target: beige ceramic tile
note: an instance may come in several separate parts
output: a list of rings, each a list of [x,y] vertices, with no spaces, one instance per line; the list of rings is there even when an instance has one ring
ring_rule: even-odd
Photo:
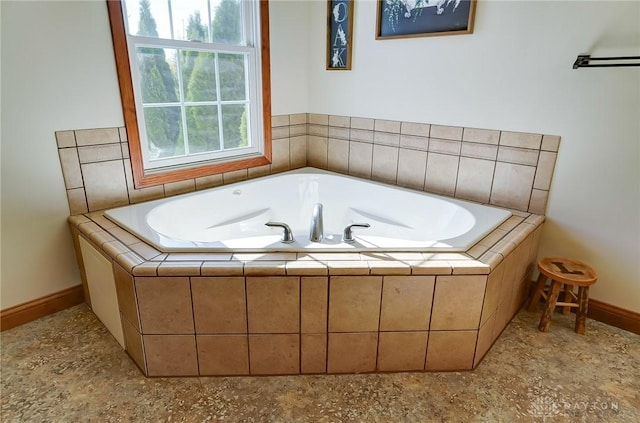
[[[302,136],[291,137],[289,141],[290,166],[293,170],[293,168],[298,168],[306,166],[307,162],[307,139],[306,134]]]
[[[462,156],[475,158],[489,160],[496,160],[498,152],[498,147],[494,145],[483,144],[464,142],[462,143],[461,154]]]
[[[297,253],[297,260],[308,260],[325,262],[330,261],[338,261],[342,260],[355,261],[360,261],[360,253]]]
[[[272,128],[273,127],[290,126],[290,116],[288,115],[275,115],[277,116],[272,116],[271,121]]]
[[[197,335],[197,349],[200,375],[204,376],[215,375],[249,375],[249,362],[248,339],[247,335]]]
[[[131,251],[126,246],[120,242],[116,240],[116,241],[105,242],[102,244],[102,248],[106,254],[108,256],[112,257],[116,257],[121,254],[128,253]]]
[[[387,120],[375,119],[374,124],[374,130],[377,132],[382,132],[393,133],[400,134],[401,122],[397,121]]]
[[[478,337],[477,342],[474,360],[474,368],[479,363],[489,350],[493,342],[493,332],[496,316],[495,312],[480,329],[478,333]]]
[[[102,129],[75,130],[76,142],[78,146],[97,145],[100,144],[119,143],[120,139],[119,128],[106,128]]]
[[[285,171],[290,169],[290,164],[289,160],[290,156],[289,147],[289,138],[284,138],[280,139],[274,139],[272,142],[272,158],[271,169],[273,173]]]
[[[247,180],[248,177],[248,173],[247,169],[240,169],[242,170],[238,170],[222,173],[224,185]]]
[[[245,276],[282,276],[286,275],[286,262],[282,261],[257,261],[253,262],[244,262],[244,272]]]
[[[427,151],[429,143],[429,138],[425,137],[409,135],[404,135],[404,134],[400,136],[400,147],[409,149],[414,150],[418,150]]]
[[[158,262],[145,262],[135,267],[132,271],[133,276],[157,276],[157,268],[160,263]]]
[[[544,135],[542,141],[541,149],[546,151],[557,152],[559,148],[560,141],[560,137],[558,136]]]
[[[198,367],[195,337],[194,335],[143,335],[144,348],[149,376],[198,376]]]
[[[143,348],[142,337],[139,333],[125,317],[121,315],[121,319],[126,351],[129,354],[136,364],[145,375],[147,374],[144,351]]]
[[[452,274],[457,275],[482,275],[489,274],[490,270],[490,267],[478,260],[470,260],[468,261],[451,261],[450,263],[452,267]]]
[[[328,125],[329,123],[329,116],[325,114],[319,114],[309,113],[307,118],[307,122],[310,124],[323,125]]]
[[[410,261],[406,262],[411,266],[413,276],[414,275],[448,275],[452,273],[452,268],[450,262],[441,260],[424,260],[420,261]]]
[[[87,203],[84,188],[76,188],[67,190],[67,195],[70,213],[71,215],[75,215],[87,213],[88,211]]]
[[[298,334],[281,334],[277,335],[249,335],[249,345],[250,367],[251,374],[256,375],[283,374],[295,374],[299,373],[299,361],[300,343]]]
[[[143,334],[183,334],[194,333],[194,328],[189,277],[135,277],[135,283],[141,326]]]
[[[239,334],[247,332],[245,286],[244,277],[193,277],[191,281],[192,298],[196,333],[201,334]]]
[[[522,148],[518,148],[503,146],[499,146],[497,160],[503,162],[513,163],[531,166],[537,166],[538,160],[539,150],[526,149]]]
[[[65,148],[76,147],[76,144],[74,131],[56,131],[55,134],[56,139],[58,148]]]
[[[438,138],[450,140],[462,140],[463,128],[461,127],[444,126],[436,125],[431,125],[430,132],[430,138]]]
[[[328,126],[322,125],[318,125],[311,124],[307,125],[307,135],[312,136],[316,136],[325,138],[328,137]]]
[[[351,128],[356,129],[371,130],[371,132],[374,128],[374,119],[351,117]]]
[[[510,217],[498,227],[498,229],[504,231],[508,232],[512,230],[517,226],[525,220],[521,216],[513,215]]]
[[[374,136],[373,141],[376,144],[388,145],[391,146],[398,147],[400,143],[400,135],[396,133],[374,132]]]
[[[371,275],[411,275],[411,266],[403,261],[381,261],[368,261]]]
[[[200,270],[202,276],[243,276],[244,263],[235,261],[225,262],[221,262],[204,262]]]
[[[504,273],[505,265],[501,264],[488,275],[487,283],[482,311],[480,324],[481,326],[485,324],[489,317],[495,314],[496,311],[499,304],[501,290]]]
[[[62,169],[65,186],[67,189],[78,188],[82,187],[84,183],[83,182],[82,174],[78,157],[77,148],[64,148],[58,150],[60,160]]]
[[[286,253],[236,253],[232,255],[232,260],[239,261],[245,261],[249,262],[260,261],[291,261],[296,260],[297,256],[296,253]]]
[[[271,166],[272,165],[268,164],[266,165],[249,168],[247,169],[248,173],[248,178],[250,179],[268,175],[271,173]]]
[[[429,342],[426,361],[426,370],[446,371],[449,370],[468,370],[472,368],[477,336],[477,331],[431,331],[429,335]]]
[[[121,142],[127,142],[128,140],[128,135],[125,127],[119,127],[118,130]]]
[[[464,128],[462,140],[468,142],[488,144],[494,145],[498,145],[500,135],[500,131],[495,130],[491,130],[470,128]]]
[[[376,368],[376,357],[377,353],[378,333],[330,333],[328,344],[328,360],[327,369],[328,373],[354,373],[373,372]]]
[[[328,148],[328,140],[326,137],[308,136],[307,151],[307,157],[308,165],[324,169],[327,167],[327,162],[328,158],[327,154]]]
[[[232,257],[232,253],[169,253],[166,259],[168,261],[206,261],[204,260],[213,261],[229,261]]]
[[[149,245],[143,242],[134,243],[127,246],[131,249],[131,250],[141,257],[146,260],[150,260],[162,253]]]
[[[297,114],[291,114],[290,117],[290,125],[295,125],[306,124],[307,122],[307,114],[305,113],[299,113]]]
[[[327,333],[322,334],[301,334],[301,373],[306,374],[317,374],[326,373],[327,353]]]
[[[223,179],[221,174],[217,174],[213,175],[196,178],[195,181],[196,189],[198,190],[215,187],[223,185]]]
[[[140,332],[140,325],[133,277],[118,264],[114,264],[113,269],[117,296],[119,309],[122,315],[132,324],[136,331]]]
[[[168,262],[164,261],[158,268],[158,276],[200,276],[200,268],[202,265],[202,261],[180,261]]]
[[[300,285],[298,277],[247,277],[246,281],[248,325],[249,333],[299,333],[299,309]]]
[[[438,276],[436,282],[431,320],[430,330],[458,330],[477,329],[479,325],[487,277],[483,275],[464,275],[460,276]]]
[[[426,171],[427,153],[421,151],[407,150],[402,148],[399,150],[397,184],[403,186],[415,189],[422,190],[424,186],[424,182]]]
[[[401,127],[401,133],[404,134],[417,136],[422,137],[428,137],[430,130],[430,125],[421,123],[402,122]]]
[[[289,136],[289,126],[285,126],[283,127],[273,127],[272,130],[272,140],[274,141],[278,139],[288,138]]]
[[[130,153],[129,146],[128,142],[123,142],[120,144],[121,148],[121,153],[123,158],[130,158]]]
[[[328,140],[328,169],[332,171],[343,173],[347,173],[349,164],[349,142],[350,141],[330,138]]]
[[[128,204],[129,201],[124,171],[124,166],[122,160],[85,164],[81,166],[83,176],[89,211],[101,210]]]
[[[483,203],[487,203],[489,200],[493,181],[493,177],[495,162],[486,160],[464,157],[460,157],[457,181],[455,193],[456,198],[462,198]]]
[[[380,322],[380,331],[405,331],[428,330],[435,280],[435,276],[385,276],[383,282],[383,289]]]
[[[434,138],[430,138],[428,148],[430,152],[455,155],[460,155],[462,142],[458,141]]]
[[[325,276],[329,273],[326,264],[320,262],[309,260],[303,260],[301,261],[291,261],[286,263],[286,271],[287,275],[296,276]]]
[[[342,128],[334,127],[330,126],[328,130],[328,137],[331,138],[335,138],[340,139],[349,140],[350,134],[350,129],[348,128]]]
[[[372,166],[373,146],[372,144],[357,142],[350,142],[349,167],[349,174],[352,175],[367,178],[371,177]]]
[[[301,333],[321,333],[327,331],[327,312],[328,306],[327,302],[328,296],[328,278],[324,277],[301,277]]]
[[[289,131],[290,137],[305,136],[307,135],[307,125],[305,124],[302,124],[298,125],[291,125]]]
[[[537,189],[544,190],[549,190],[557,156],[557,153],[544,151],[541,151],[537,166],[537,168],[533,187]]]
[[[397,178],[397,171],[399,148],[380,145],[374,145],[373,151],[372,174],[372,179],[389,183],[395,183]]]
[[[495,253],[491,251],[486,251],[478,260],[490,267],[493,271],[503,260],[503,256],[500,254]]]
[[[373,143],[374,131],[355,129],[351,129],[350,132],[349,138],[351,141],[355,141],[367,143]]]
[[[164,197],[164,185],[159,185],[141,189],[134,189],[134,182],[130,160],[127,159],[123,161],[124,165],[127,188],[129,198],[131,203],[137,203],[150,200],[162,198]]]
[[[422,370],[424,367],[427,345],[428,332],[383,332],[379,334],[379,341],[377,363],[377,371],[401,371]]]
[[[459,157],[445,154],[429,153],[427,160],[427,165],[424,188],[427,191],[446,195],[453,196],[455,191],[458,168],[459,161]]]
[[[358,261],[340,260],[338,261],[328,261],[327,264],[329,271],[330,275],[369,275],[369,267],[367,261]]]
[[[528,208],[535,171],[535,167],[508,163],[497,162],[495,170],[493,187],[490,200],[491,204],[526,211]]]
[[[500,136],[500,145],[505,146],[525,148],[532,149],[540,149],[542,139],[542,135],[538,134],[523,133],[503,131]]]
[[[108,228],[108,232],[112,235],[117,239],[126,245],[129,245],[141,242],[141,240],[134,235],[118,226],[112,226]]]
[[[188,179],[181,181],[173,182],[164,184],[164,190],[167,197],[195,191],[195,179]]]
[[[350,127],[350,117],[346,116],[340,116],[330,115],[329,118],[328,122],[329,126],[348,128]]]
[[[329,313],[329,332],[345,332],[378,331],[379,318],[382,282],[382,277],[370,276],[334,276],[330,278]]]
[[[93,146],[79,147],[78,152],[79,159],[81,164],[88,163],[121,159],[123,158],[121,144],[117,143],[118,144],[109,144]]]

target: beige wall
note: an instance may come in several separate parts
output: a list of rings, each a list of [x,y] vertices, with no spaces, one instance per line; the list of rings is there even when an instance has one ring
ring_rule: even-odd
[[[636,2],[554,2],[482,2],[478,5],[475,34],[464,36],[375,41],[375,2],[357,1],[353,64],[351,72],[325,72],[325,32],[326,2],[271,2],[273,115],[311,112],[562,135],[562,141],[549,201],[542,253],[569,255],[587,260],[601,272],[601,281],[592,289],[592,298],[640,312],[640,202],[640,130],[637,119],[640,112],[640,74],[634,68],[571,70],[571,64],[578,53],[639,55],[640,4]],[[66,222],[69,213],[54,135],[57,130],[121,126],[122,120],[105,3],[101,2],[1,2],[2,34],[2,252],[1,309],[64,289],[79,282]]]

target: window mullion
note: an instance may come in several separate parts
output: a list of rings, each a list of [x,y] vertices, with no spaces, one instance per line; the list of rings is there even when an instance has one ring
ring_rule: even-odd
[[[218,116],[218,125],[220,145],[220,149],[223,150],[225,149],[224,144],[224,136],[222,115],[221,92],[220,88],[219,65],[219,55],[216,51],[214,60],[215,66],[215,80],[216,86],[217,100],[218,108],[217,106]]]
[[[177,71],[176,69],[179,91],[179,97],[181,112],[183,138],[184,153],[187,157],[190,153],[189,148],[186,116],[185,99],[186,91],[187,87],[184,87],[184,82],[182,76],[182,62],[181,58],[180,49],[176,50],[177,60],[176,59],[177,67]]]

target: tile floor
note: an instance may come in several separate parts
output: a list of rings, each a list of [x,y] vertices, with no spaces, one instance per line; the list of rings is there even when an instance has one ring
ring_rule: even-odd
[[[1,333],[1,365],[0,422],[158,422],[162,421],[307,422],[543,422],[640,422],[640,336],[589,320],[585,337],[573,333],[573,317],[555,314],[550,333],[542,334],[536,329],[539,313],[519,312],[477,369],[471,372],[370,374],[366,375],[201,378],[145,378],[88,308],[82,305]]]

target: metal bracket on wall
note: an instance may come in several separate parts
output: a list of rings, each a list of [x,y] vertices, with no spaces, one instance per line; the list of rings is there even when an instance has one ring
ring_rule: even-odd
[[[576,69],[584,67],[619,67],[640,66],[640,56],[612,57],[599,57],[601,58],[592,57],[589,55],[578,55],[577,58],[573,64],[573,69]],[[594,62],[598,62],[600,61],[610,62],[608,63],[591,63]],[[637,63],[633,63],[634,60]]]

